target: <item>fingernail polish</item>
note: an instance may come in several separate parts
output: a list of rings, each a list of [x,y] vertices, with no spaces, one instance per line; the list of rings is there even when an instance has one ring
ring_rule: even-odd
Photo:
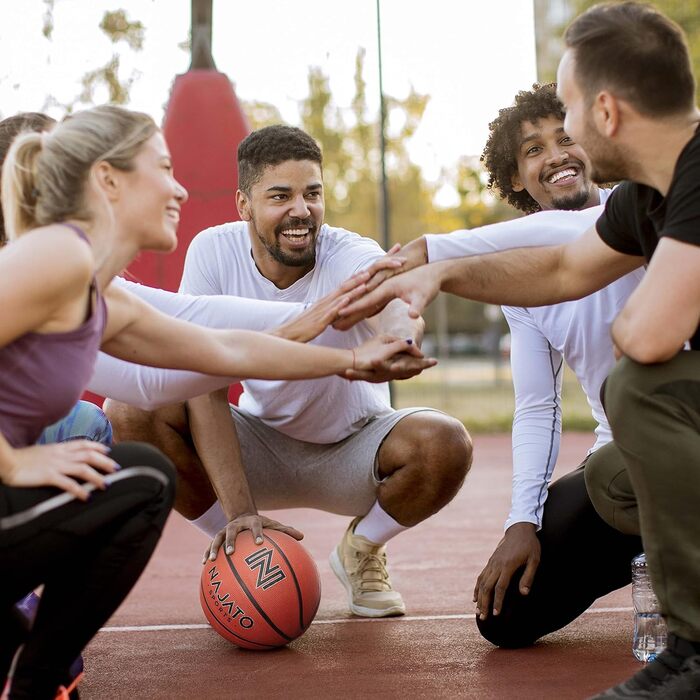
[[[411,345],[412,343],[413,345],[413,340],[410,338],[406,340],[407,344]]]

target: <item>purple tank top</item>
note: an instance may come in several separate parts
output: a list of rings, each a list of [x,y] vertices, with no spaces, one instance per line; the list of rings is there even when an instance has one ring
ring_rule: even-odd
[[[34,443],[45,427],[65,416],[80,397],[92,375],[106,322],[106,305],[93,280],[94,304],[89,319],[72,331],[60,333],[28,333],[0,349],[0,431],[13,447],[24,447]],[[85,241],[87,237],[79,228],[65,223]]]

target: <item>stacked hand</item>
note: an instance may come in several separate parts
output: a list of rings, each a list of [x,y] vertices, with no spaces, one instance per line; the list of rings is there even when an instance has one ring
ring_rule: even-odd
[[[417,375],[425,369],[434,366],[438,362],[433,358],[425,358],[422,352],[411,339],[400,340],[388,335],[378,335],[353,350],[355,360],[353,368],[346,371],[341,375],[347,379],[368,381],[375,383],[380,383],[392,379],[406,378]]]
[[[417,267],[424,266],[428,263],[425,238],[419,238],[410,243],[402,249],[399,244],[392,247],[386,256],[373,263],[366,271],[369,277],[355,296],[357,301],[352,300],[339,309],[339,320],[333,324],[337,330],[346,330],[361,320],[375,315],[384,309],[387,303],[396,297],[402,298],[387,285],[389,280],[399,275],[403,275]],[[412,318],[418,318],[421,314],[422,310],[418,313],[411,313]]]
[[[520,522],[510,526],[478,578],[475,586],[473,599],[476,604],[476,612],[482,620],[486,619],[491,611],[496,615],[500,613],[505,595],[513,575],[520,567],[525,566],[524,572],[520,578],[519,585],[519,593],[526,596],[530,591],[540,561],[541,547],[534,523]]]
[[[353,276],[343,283],[340,287],[316,302],[294,319],[279,327],[271,333],[283,338],[299,342],[307,342],[316,337],[339,318],[339,311],[366,292],[365,284],[371,275],[367,269]]]
[[[222,530],[215,536],[205,552],[202,564],[206,563],[207,559],[215,560],[220,546],[225,545],[225,553],[229,555],[235,551],[235,540],[240,533],[246,530],[250,530],[256,544],[263,544],[263,528],[271,529],[286,533],[297,540],[303,539],[304,535],[294,528],[283,525],[276,521],[256,513],[244,513],[235,518]]]
[[[92,484],[103,491],[107,485],[104,477],[100,472],[109,474],[119,469],[119,465],[107,455],[109,448],[100,443],[87,440],[75,440],[67,442],[14,449],[12,453],[13,463],[4,469],[2,477],[3,482],[11,486],[26,487],[53,486],[68,492],[84,502],[89,498],[89,490],[79,483],[80,481]]]
[[[408,272],[394,276],[381,283],[378,287],[340,309],[339,314],[341,318],[333,326],[340,330],[346,330],[362,319],[373,316],[383,310],[386,305],[394,298],[398,298],[402,300],[409,306],[408,313],[411,318],[419,318],[424,310],[437,295],[440,290],[440,276],[436,274],[438,265],[431,264],[418,267]]]

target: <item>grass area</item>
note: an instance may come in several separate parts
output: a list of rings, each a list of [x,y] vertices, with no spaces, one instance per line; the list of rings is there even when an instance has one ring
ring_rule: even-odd
[[[514,402],[509,366],[505,363],[496,367],[490,360],[445,360],[436,367],[412,379],[394,383],[394,406],[398,408],[420,405],[437,408],[461,420],[470,432],[507,432],[511,430]],[[562,393],[563,425],[564,430],[592,430],[596,427],[588,403],[574,375],[566,368]]]

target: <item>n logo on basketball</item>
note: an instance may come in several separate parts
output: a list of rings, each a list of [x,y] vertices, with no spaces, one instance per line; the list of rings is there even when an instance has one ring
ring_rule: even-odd
[[[273,550],[265,547],[248,556],[245,561],[251,571],[258,569],[257,574],[256,588],[268,589],[286,578],[285,574],[282,570],[279,565],[272,566],[272,562]]]

